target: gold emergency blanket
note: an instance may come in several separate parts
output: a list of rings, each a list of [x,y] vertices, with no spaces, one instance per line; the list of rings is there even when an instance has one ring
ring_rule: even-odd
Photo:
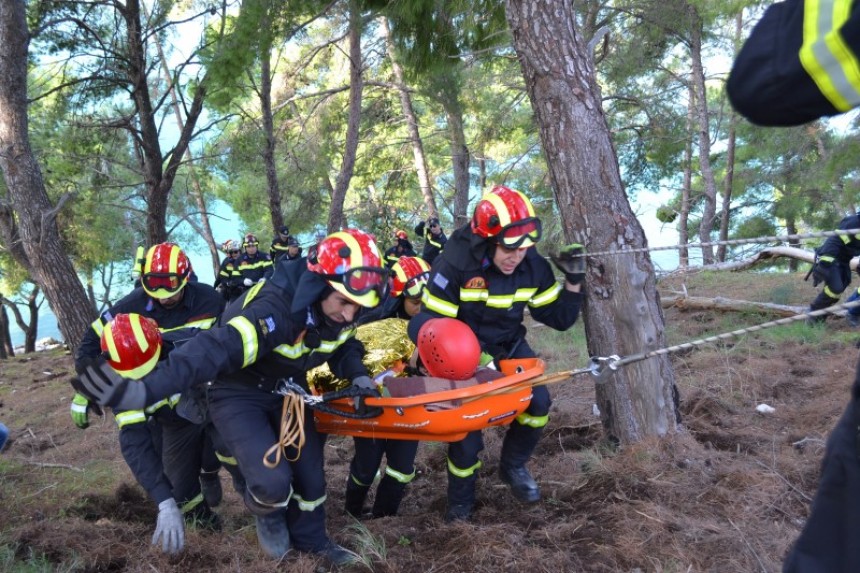
[[[359,326],[355,337],[365,345],[366,352],[363,362],[372,378],[381,381],[382,377],[400,375],[415,349],[415,345],[410,340],[407,333],[408,320],[391,318]],[[327,365],[324,364],[309,371],[307,375],[308,385],[319,393],[339,390],[349,386],[351,381],[336,378]]]

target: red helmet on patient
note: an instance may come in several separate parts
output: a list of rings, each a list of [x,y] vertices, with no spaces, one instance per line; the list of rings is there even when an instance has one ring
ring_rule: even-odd
[[[480,363],[481,349],[480,344],[475,334],[470,327],[461,321],[453,318],[435,318],[429,320],[421,326],[417,339],[417,350],[422,363],[431,376],[455,380],[464,380],[473,376]]]

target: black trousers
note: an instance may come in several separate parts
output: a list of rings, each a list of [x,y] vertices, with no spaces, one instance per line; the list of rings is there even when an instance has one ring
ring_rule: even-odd
[[[463,440],[450,443],[448,450],[449,468],[448,477],[448,504],[472,505],[475,501],[475,487],[479,463],[478,454],[484,449],[484,445],[481,431],[476,431],[468,434]],[[522,466],[529,460],[542,434],[543,427],[533,427],[514,420],[507,430],[500,455],[500,463],[513,467]],[[544,385],[532,388],[532,399],[524,414],[533,417],[544,417],[548,415],[552,400],[548,390]],[[524,339],[517,347],[511,358],[528,358],[536,355]]]
[[[818,489],[814,498],[810,515],[799,537],[782,566],[784,573],[851,573],[860,571],[860,543],[856,542],[860,527],[860,441],[858,437],[860,430],[860,363],[852,392],[852,398],[828,440]]]
[[[226,447],[236,460],[245,482],[245,504],[254,515],[266,515],[283,507],[287,508],[287,523],[292,545],[298,550],[311,552],[323,549],[329,542],[326,531],[324,503],[326,487],[324,471],[324,448],[326,435],[316,431],[312,412],[305,407],[304,426],[305,444],[300,453],[290,447],[286,456],[297,461],[290,462],[283,458],[275,468],[267,468],[262,461],[265,453],[279,438],[283,400],[281,396],[253,388],[242,388],[232,384],[221,384],[216,381],[209,390],[209,410],[212,421]]]

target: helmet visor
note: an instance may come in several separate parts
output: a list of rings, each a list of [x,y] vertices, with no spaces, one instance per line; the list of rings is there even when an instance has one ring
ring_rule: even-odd
[[[428,270],[408,280],[405,285],[404,290],[405,296],[412,298],[420,297],[422,295],[423,291],[427,284],[430,274]]]
[[[513,249],[532,246],[539,241],[542,235],[542,227],[540,219],[534,217],[530,217],[510,224],[502,228],[500,232],[495,237],[498,243],[506,248]]]
[[[327,278],[331,281],[342,284],[347,292],[353,295],[360,296],[373,292],[377,292],[381,295],[387,288],[390,271],[379,267],[356,267],[338,275],[328,275]]]
[[[148,293],[160,296],[166,293],[169,296],[174,294],[181,290],[185,283],[183,275],[176,273],[146,273],[141,276],[141,284]]]

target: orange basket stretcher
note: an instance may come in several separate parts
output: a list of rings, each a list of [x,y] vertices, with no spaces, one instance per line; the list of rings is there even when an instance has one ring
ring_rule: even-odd
[[[368,397],[364,399],[365,406],[380,408],[382,413],[377,417],[360,419],[314,410],[317,431],[326,433],[380,439],[396,439],[452,442],[462,440],[467,433],[491,426],[509,424],[528,407],[532,396],[532,388],[528,381],[541,376],[545,369],[545,361],[536,358],[500,360],[500,369],[504,377],[469,387],[398,398],[388,397]],[[353,398],[342,398],[328,403],[335,409],[350,413],[355,412]],[[437,409],[438,403],[446,403],[444,409]]]

